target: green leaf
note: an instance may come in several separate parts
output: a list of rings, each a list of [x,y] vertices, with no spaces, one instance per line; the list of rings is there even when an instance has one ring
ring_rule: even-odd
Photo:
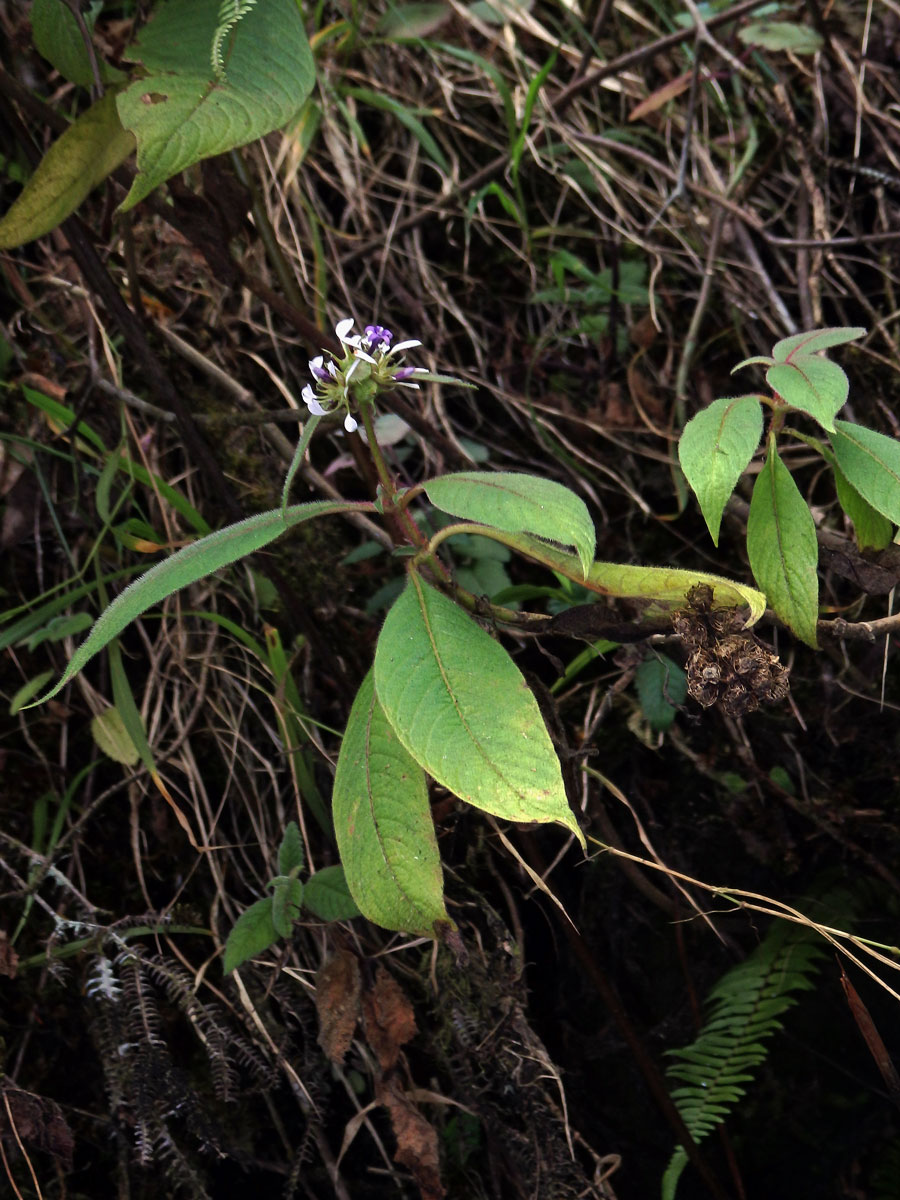
[[[87,49],[72,10],[61,0],[34,0],[30,14],[34,44],[39,53],[67,80],[84,87],[94,87],[95,80]],[[98,52],[100,78],[105,83],[116,83],[126,78],[123,72],[100,59]],[[92,31],[97,12],[103,6],[95,4],[83,14],[88,29]]]
[[[585,503],[566,487],[554,481],[522,474],[483,472],[461,472],[440,477],[425,484],[426,494],[435,506],[454,516],[479,522],[507,532],[526,532],[566,545],[575,547],[586,573],[594,554],[596,539],[594,527]]]
[[[122,717],[117,708],[111,706],[91,720],[91,730],[94,740],[103,753],[118,763],[129,766],[135,765],[140,760],[140,754],[126,728]]]
[[[428,37],[448,21],[452,14],[450,5],[443,3],[415,3],[401,4],[394,7],[379,20],[376,31],[379,36],[392,41],[416,40]]]
[[[48,640],[55,642],[82,632],[91,625],[92,619],[89,613],[81,612],[73,614],[67,614],[54,617],[44,626],[23,639],[29,651],[33,651],[37,646]]]
[[[299,919],[304,890],[302,883],[294,877],[286,876],[278,876],[272,882],[273,890],[271,916],[273,926],[278,935],[287,939],[292,935],[293,922]]]
[[[337,865],[323,868],[310,877],[305,886],[303,900],[305,907],[322,920],[332,922],[350,920],[361,913],[349,890],[343,866]]]
[[[286,825],[283,837],[278,852],[278,863],[279,871],[283,876],[298,872],[303,868],[305,861],[304,848],[299,828],[296,822],[292,820]]]
[[[837,495],[841,508],[853,523],[856,541],[860,550],[883,550],[891,543],[894,533],[894,525],[868,502],[848,480],[836,463],[833,468]]]
[[[78,118],[49,148],[21,193],[0,221],[0,249],[16,247],[40,237],[52,230],[75,211],[88,194],[134,151],[134,137],[124,129],[117,113],[115,93],[111,90]]]
[[[772,439],[766,463],[754,486],[748,519],[747,548],[753,575],[778,616],[807,644],[816,647],[816,624],[818,616],[817,542],[813,518],[790,473],[781,461]]]
[[[416,137],[428,157],[444,171],[449,172],[450,166],[438,143],[419,118],[424,115],[435,115],[434,110],[412,109],[389,95],[366,88],[354,87],[346,89],[346,95],[374,108],[390,113]],[[424,374],[415,376],[417,379],[442,378]],[[445,377],[447,382],[456,382],[450,377]]]
[[[444,906],[440,860],[430,811],[425,777],[419,765],[407,753],[388,721],[375,694],[374,673],[370,670],[357,693],[340,749],[334,783],[332,807],[336,838],[349,890],[361,913],[384,928],[433,937],[437,922],[450,922]],[[307,898],[311,908],[319,896],[314,881],[321,872],[313,876]]]
[[[750,614],[747,625],[753,625],[765,613],[766,597],[757,590],[727,578],[705,572],[683,569],[650,567],[599,561],[593,563],[586,578],[582,574],[580,562],[575,556],[561,551],[525,534],[506,534],[498,531],[492,535],[509,547],[577,583],[582,587],[601,596],[629,598],[643,602],[649,616],[667,612],[684,606],[688,592],[698,584],[707,585],[713,590],[713,608],[734,608],[749,606]]]
[[[534,697],[508,653],[448,598],[411,573],[409,583],[388,614],[377,645],[375,660],[375,689],[387,717],[407,751],[436,780],[466,802],[505,819],[517,821],[558,822],[583,839],[566,797],[558,759]]]
[[[656,731],[665,731],[672,725],[680,705],[684,703],[687,693],[687,680],[684,670],[665,655],[659,654],[647,659],[639,665],[635,673],[635,683],[643,713],[651,728]]]
[[[721,516],[738,480],[750,461],[762,435],[762,411],[758,396],[717,399],[691,419],[684,428],[678,447],[680,465],[698,500],[714,544],[718,545]]]
[[[793,354],[788,362],[776,363],[766,373],[767,383],[787,404],[810,415],[830,433],[834,428],[834,417],[847,400],[849,384],[846,374],[838,365],[817,355]]]
[[[823,44],[822,36],[812,27],[786,22],[755,21],[738,30],[738,37],[747,45],[760,47],[772,51],[787,51],[797,54],[813,54],[820,50]]]
[[[274,926],[272,912],[273,903],[271,897],[266,897],[255,902],[238,918],[227,939],[225,948],[223,968],[226,975],[254,956],[262,953],[277,941],[279,936]]]
[[[856,340],[865,335],[866,331],[863,327],[834,327],[795,334],[779,341],[773,348],[772,357],[777,362],[787,362],[795,353],[812,354]]]
[[[57,685],[36,703],[42,703],[53,696],[135,618],[176,591],[250,554],[273,541],[294,525],[313,518],[360,508],[371,510],[372,505],[335,501],[315,501],[289,507],[283,515],[281,509],[267,511],[227,527],[194,542],[151,568],[126,588],[99,617],[86,640],[78,647]]]
[[[892,438],[865,427],[838,420],[831,438],[838,464],[847,479],[866,501],[896,525],[900,523],[900,443]]]
[[[9,714],[14,715],[22,708],[26,706],[33,696],[42,689],[53,675],[53,671],[44,671],[29,680],[14,693],[9,706]]]
[[[315,82],[314,65],[297,0],[263,0],[233,27],[225,43],[225,75],[217,79],[210,64],[210,51],[219,19],[220,0],[171,0],[159,5],[128,55],[148,72],[117,98],[121,123],[137,137],[139,173],[120,209],[129,210],[166,179],[198,161],[248,143],[284,125],[298,115]]]

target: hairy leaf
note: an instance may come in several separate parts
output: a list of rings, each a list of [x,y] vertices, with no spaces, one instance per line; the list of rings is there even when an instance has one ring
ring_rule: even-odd
[[[36,703],[42,703],[53,696],[135,618],[176,591],[250,554],[273,541],[290,527],[316,517],[352,510],[360,505],[335,501],[315,501],[290,507],[283,513],[281,509],[267,511],[215,532],[189,545],[151,568],[121,592],[96,621],[88,637],[77,649],[57,685]]]
[[[226,941],[223,969],[226,975],[254,956],[262,953],[277,941],[279,936],[273,922],[272,905],[272,897],[266,897],[257,901],[239,916]]]
[[[304,849],[299,827],[295,821],[289,821],[286,826],[278,853],[278,866],[280,874],[285,875],[302,870],[305,860]]]
[[[753,575],[776,613],[802,640],[815,647],[818,612],[817,543],[813,518],[790,473],[781,461],[773,440],[770,445],[766,463],[755,484],[748,517],[747,548]]]
[[[304,890],[302,883],[296,878],[288,876],[278,876],[272,882],[272,923],[277,933],[282,937],[290,938],[293,928],[293,922],[299,919]]]
[[[779,341],[773,348],[772,358],[777,362],[786,362],[795,354],[812,354],[859,339],[865,335],[866,331],[863,327],[832,327],[795,334]]]
[[[528,532],[561,544],[575,547],[586,573],[593,557],[596,541],[594,527],[585,503],[566,487],[554,481],[522,474],[485,472],[459,472],[429,481],[424,488],[433,505],[454,516],[479,522],[507,532]]]
[[[766,597],[756,589],[714,574],[680,568],[659,568],[599,561],[593,563],[585,579],[577,558],[526,534],[510,534],[494,531],[491,536],[518,552],[577,582],[585,588],[602,596],[628,598],[644,603],[648,615],[659,615],[684,606],[688,594],[693,587],[702,584],[713,589],[713,608],[750,607],[748,626],[754,624],[765,613]]]
[[[788,362],[778,363],[769,368],[766,374],[767,383],[787,404],[810,415],[830,433],[834,428],[834,417],[847,400],[849,384],[846,374],[838,365],[817,355],[793,354]]]
[[[900,524],[900,442],[868,428],[839,420],[831,438],[838,464],[847,479],[866,501],[895,524]]]
[[[558,822],[583,838],[566,797],[558,759],[534,697],[509,654],[452,601],[412,573],[407,587],[390,610],[377,645],[375,661],[375,689],[387,717],[408,752],[435,779],[466,802],[503,818],[519,821]]]
[[[680,463],[688,482],[696,494],[714,544],[718,545],[721,516],[738,480],[750,461],[762,435],[762,412],[758,396],[717,399],[688,422],[681,436],[678,449]]]
[[[838,500],[842,510],[853,523],[856,542],[860,550],[883,550],[891,543],[894,533],[894,525],[870,504],[849,481],[839,467],[835,464],[833,469]]]
[[[335,833],[348,888],[363,915],[385,928],[434,937],[436,922],[450,922],[444,906],[441,868],[423,770],[404,748],[387,719],[375,693],[374,673],[370,670],[357,693],[342,742],[335,775],[332,806]],[[312,894],[307,899],[312,908],[317,898],[316,874],[311,879]]]
[[[52,230],[75,211],[88,194],[133,152],[135,144],[134,136],[123,128],[117,112],[115,92],[109,90],[105,96],[84,112],[49,148],[21,193],[0,221],[0,249],[16,247],[40,237]]]
[[[170,0],[160,5],[130,51],[130,58],[141,63],[148,73],[117,97],[121,123],[137,137],[139,173],[121,208],[128,211],[160,184],[192,163],[246,144],[284,125],[298,115],[314,84],[314,66],[299,7],[294,0],[266,0],[249,11],[229,33],[224,56],[225,74],[217,76],[210,62],[210,50],[219,19],[220,0]]]
[[[303,898],[304,906],[322,920],[331,922],[348,920],[360,915],[360,910],[350,892],[342,864],[321,869],[311,876],[305,884]]]

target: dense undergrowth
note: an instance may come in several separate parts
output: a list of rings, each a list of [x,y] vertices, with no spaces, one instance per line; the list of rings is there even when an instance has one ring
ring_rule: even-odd
[[[900,1182],[894,947],[900,906],[896,672],[890,640],[830,639],[815,653],[770,621],[761,628],[791,669],[791,699],[739,720],[684,699],[667,729],[637,681],[642,660],[680,648],[640,639],[572,665],[585,643],[565,637],[519,638],[514,657],[541,697],[592,856],[557,831],[500,826],[436,789],[431,799],[458,948],[390,935],[361,919],[326,924],[305,913],[288,940],[225,978],[221,950],[238,915],[265,893],[288,822],[299,823],[310,869],[337,863],[328,809],[337,747],[399,572],[382,531],[361,515],[310,527],[165,602],[44,708],[18,709],[22,686],[56,674],[105,601],[146,565],[212,527],[279,505],[308,367],[341,316],[380,321],[423,344],[421,362],[478,385],[465,393],[424,387],[383,432],[404,481],[473,465],[540,474],[563,482],[588,501],[603,559],[715,571],[748,581],[745,495],[728,507],[717,551],[674,463],[677,434],[698,408],[731,390],[730,367],[788,333],[821,325],[866,326],[869,336],[845,355],[854,419],[896,435],[896,247],[900,142],[893,61],[900,33],[893,5],[778,6],[765,20],[809,25],[822,39],[815,53],[790,53],[740,37],[762,6],[706,7],[707,37],[694,34],[694,6],[495,2],[491,5],[305,5],[318,85],[296,126],[183,173],[120,222],[112,219],[129,179],[118,176],[83,205],[82,221],[2,256],[4,398],[0,419],[0,691],[1,1144],[10,1195],[56,1197],[239,1196],[645,1197],[656,1193],[684,1132],[672,1094],[710,1081],[666,1073],[711,1017],[706,997],[724,986],[734,1064],[716,1075],[724,1126],[711,1131],[682,1108],[698,1143],[677,1188],[680,1197],[896,1196]],[[37,150],[83,99],[33,51],[25,6],[1,3],[4,210]],[[790,462],[817,519],[822,615],[859,623],[890,616],[899,571],[896,547],[863,557],[801,442]],[[375,494],[355,434],[318,437],[294,488],[297,500]],[[557,586],[551,575],[471,542],[452,563],[474,591]],[[147,5],[107,5],[96,36],[114,60]],[[144,722],[157,778],[142,763],[106,711],[132,699]],[[780,906],[873,944],[828,939],[770,916]],[[123,307],[139,316],[125,337]]]

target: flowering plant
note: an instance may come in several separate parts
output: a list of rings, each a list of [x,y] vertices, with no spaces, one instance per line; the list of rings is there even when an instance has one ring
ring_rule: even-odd
[[[631,598],[650,631],[705,623],[713,633],[720,623],[737,643],[739,628],[763,615],[766,597],[750,587],[702,572],[594,562],[595,530],[583,500],[557,481],[512,472],[462,471],[427,479],[410,488],[399,486],[375,432],[375,405],[398,386],[417,390],[427,383],[469,384],[403,362],[402,353],[422,345],[414,339],[396,342],[390,329],[372,323],[356,334],[348,317],[335,326],[342,352],[310,359],[311,382],[301,392],[309,413],[284,485],[281,506],[204,536],[152,567],[109,605],[73,656],[60,682],[44,699],[55,694],[133,620],[173,592],[269,544],[297,524],[329,514],[360,512],[382,516],[406,567],[406,585],[390,609],[378,637],[373,666],[360,685],[340,747],[333,785],[332,818],[348,896],[335,912],[359,911],[386,928],[432,937],[444,936],[454,928],[444,904],[441,866],[428,798],[429,777],[469,804],[504,820],[559,823],[584,845],[584,839],[567,797],[558,758],[537,702],[515,662],[494,634],[499,630],[585,636],[577,610],[554,617],[504,607],[501,596],[480,596],[462,587],[444,553],[448,539],[475,534],[552,571],[561,584],[604,597]],[[289,491],[319,424],[334,415],[352,437],[360,425],[380,483],[378,497],[369,501],[322,500],[289,505]],[[233,930],[226,958],[232,968],[289,929],[301,901],[295,856],[287,855],[270,899],[253,906]],[[430,536],[413,512],[424,496],[443,516]],[[735,610],[750,609],[747,622]]]

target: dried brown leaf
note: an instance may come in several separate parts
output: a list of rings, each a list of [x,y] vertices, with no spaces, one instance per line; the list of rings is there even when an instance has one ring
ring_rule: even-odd
[[[364,995],[363,1008],[365,1035],[384,1072],[396,1066],[403,1045],[410,1041],[417,1031],[414,1013],[411,1004],[399,985],[383,966],[379,966],[373,988]]]
[[[349,1047],[360,1015],[361,978],[357,958],[348,950],[340,949],[321,966],[316,977],[316,1004],[319,1020],[319,1044],[334,1063],[341,1065]]]

